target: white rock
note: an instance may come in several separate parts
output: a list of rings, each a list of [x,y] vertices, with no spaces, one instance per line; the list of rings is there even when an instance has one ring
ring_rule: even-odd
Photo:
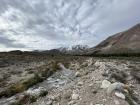
[[[125,95],[123,93],[116,91],[115,94],[116,96],[122,99],[125,99]]]
[[[7,104],[4,104],[4,105],[9,105],[10,103],[15,103],[16,102],[16,97],[15,96],[13,96],[7,99],[6,100],[5,102],[7,102]],[[1,103],[0,104],[1,105]],[[8,104],[9,103],[9,104]]]
[[[56,97],[54,96],[50,96],[49,99],[54,100],[55,100]]]
[[[47,104],[43,101],[39,104],[41,105],[45,105]]]
[[[92,83],[88,85],[90,86],[88,87],[91,87],[95,84]]]
[[[77,71],[75,74],[76,77],[79,77],[81,75],[80,72]]]
[[[74,105],[75,103],[75,101],[71,100],[73,101],[68,102],[68,105]]]
[[[50,100],[44,105],[52,105],[53,101],[51,100]]]
[[[78,86],[82,86],[84,83],[81,81],[77,83]]]
[[[38,87],[40,88],[32,89],[33,88],[28,89],[25,93],[33,96],[38,96],[42,93],[40,92],[46,91],[46,89],[42,87]]]
[[[100,61],[98,60],[93,64],[96,66],[100,66]]]
[[[108,88],[111,84],[112,83],[106,80],[103,80],[102,83],[101,88]]]
[[[71,99],[76,100],[80,99],[79,98],[79,94],[74,94],[76,93],[72,94]]]
[[[116,82],[112,84],[108,87],[107,92],[108,95],[111,95],[113,91],[117,90],[122,91],[124,86],[124,84],[119,82]]]

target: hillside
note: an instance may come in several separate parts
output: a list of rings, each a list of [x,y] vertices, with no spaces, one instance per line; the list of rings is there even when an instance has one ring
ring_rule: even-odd
[[[89,52],[95,54],[114,54],[118,53],[116,54],[125,53],[139,53],[140,51],[140,24],[137,24],[137,25],[123,32],[121,32],[109,37],[105,40],[96,46],[90,49]]]

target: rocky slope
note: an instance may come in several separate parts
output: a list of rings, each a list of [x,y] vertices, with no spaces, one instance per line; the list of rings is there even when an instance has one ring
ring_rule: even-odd
[[[139,105],[140,103],[140,97],[139,95],[140,91],[139,89],[140,85],[134,75],[131,74],[132,66],[136,66],[133,61],[121,60],[110,60],[106,59],[102,60],[103,59],[97,59],[87,58],[86,60],[81,63],[76,61],[71,63],[68,69],[63,66],[61,67],[62,71],[57,73],[50,77],[44,82],[39,84],[39,86],[44,87],[49,86],[47,87],[49,90],[48,95],[42,98],[39,98],[37,102],[30,104],[33,105]],[[137,67],[138,65],[140,66],[138,62]]]
[[[98,45],[93,48],[92,47],[89,51],[89,53],[98,54],[114,54],[118,53],[116,54],[125,53],[139,53],[140,51],[140,24],[137,24],[137,25],[123,32],[121,32],[112,36],[111,36],[102,42]]]

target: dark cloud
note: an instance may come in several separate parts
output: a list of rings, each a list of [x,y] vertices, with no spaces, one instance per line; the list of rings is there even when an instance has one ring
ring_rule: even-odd
[[[16,40],[11,40],[5,37],[0,36],[0,44],[1,44],[7,47],[8,48],[25,48],[25,45],[19,44],[14,41]]]

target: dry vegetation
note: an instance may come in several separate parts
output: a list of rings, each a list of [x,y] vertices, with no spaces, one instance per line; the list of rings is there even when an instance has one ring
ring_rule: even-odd
[[[1,53],[0,56],[0,77],[0,98],[3,98],[10,97],[19,93],[21,93],[33,86],[45,80],[45,79],[53,74],[58,70],[60,70],[59,63],[63,63],[67,68],[69,65],[70,61],[79,59],[79,57],[65,56],[67,57],[59,56],[49,56],[38,54],[28,54],[19,52],[15,54],[15,52],[13,53]],[[25,95],[25,97],[23,97],[23,99],[19,99],[19,101],[13,104],[18,105],[20,105],[20,102],[21,104],[24,99],[25,103],[28,99],[29,100],[32,102],[33,99],[35,102],[35,98],[31,96]],[[39,96],[43,96],[46,95],[47,92],[46,91],[40,94],[42,95]]]
[[[22,93],[30,88],[42,82],[55,73],[61,69],[59,65],[61,62],[66,68],[70,68],[71,70],[75,70],[77,71],[91,69],[91,68],[87,68],[90,66],[88,65],[94,65],[95,62],[90,63],[84,62],[88,59],[93,57],[73,56],[50,56],[52,55],[47,56],[43,54],[39,54],[15,53],[1,53],[0,56],[0,97],[1,99],[6,98]],[[139,71],[139,67],[136,67],[136,62],[140,62],[139,57],[107,57],[109,58],[103,57],[94,57],[95,61],[100,60],[104,62],[109,61],[107,62],[112,61],[112,59],[120,60],[122,63],[128,61],[130,61],[135,64],[129,68],[133,69],[131,71],[131,75],[138,81],[140,81]],[[14,105],[21,105],[34,102],[40,97],[45,97],[48,93],[47,89],[46,91],[41,92],[39,96],[35,96],[27,94],[23,94],[23,97],[17,97],[17,101],[11,104]],[[127,76],[125,72],[123,71],[120,71],[116,72],[112,72],[110,76],[110,78],[114,78],[115,80],[126,84],[127,80],[126,81]],[[135,97],[133,90],[130,89],[129,92],[130,94],[125,93],[127,102],[131,105],[132,103],[132,99],[138,101],[137,97]],[[71,63],[80,65],[78,67],[72,66],[72,64]],[[104,73],[104,74],[101,75],[104,77],[108,77],[108,75]],[[84,71],[84,75],[88,75],[88,71]],[[94,90],[93,92],[95,95],[98,91]],[[93,66],[92,66],[92,69],[98,69]]]

